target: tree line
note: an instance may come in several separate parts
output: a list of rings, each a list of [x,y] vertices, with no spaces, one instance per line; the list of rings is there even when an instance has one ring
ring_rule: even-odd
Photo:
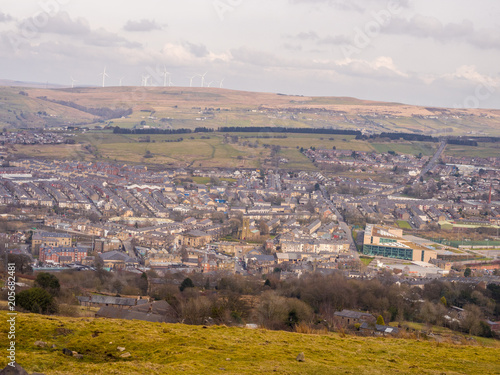
[[[380,316],[385,323],[394,322],[402,324],[407,321],[443,326],[470,334],[491,337],[492,333],[485,321],[500,319],[500,285],[490,284],[486,288],[469,283],[455,283],[444,280],[434,280],[421,288],[402,283],[397,285],[389,274],[385,274],[376,279],[366,280],[348,279],[340,273],[327,274],[315,273],[292,279],[281,280],[279,267],[266,276],[265,283],[263,277],[232,275],[222,273],[186,275],[182,273],[168,274],[161,278],[152,270],[140,275],[124,272],[108,272],[99,266],[97,271],[63,272],[57,274],[57,278],[43,273],[38,274],[34,287],[18,293],[19,302],[25,310],[43,313],[53,313],[66,304],[78,304],[75,297],[86,292],[82,289],[128,295],[148,295],[157,300],[166,300],[171,306],[174,320],[188,324],[217,324],[236,325],[244,323],[256,323],[270,329],[293,330],[306,326],[312,329],[331,330],[339,329],[334,313],[345,309],[367,311],[375,317]],[[158,284],[150,284],[150,280],[163,280]],[[66,307],[65,314],[77,312]]]

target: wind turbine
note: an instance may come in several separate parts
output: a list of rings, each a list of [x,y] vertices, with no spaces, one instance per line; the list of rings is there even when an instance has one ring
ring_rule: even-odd
[[[119,85],[121,88],[122,84],[122,81],[124,77],[121,77],[119,80]]]
[[[191,79],[190,80],[190,87],[192,87],[192,82],[195,77],[199,76],[199,74],[197,74],[195,75],[187,78]]]
[[[211,85],[214,81],[210,81],[207,85],[207,87],[210,87]]]
[[[205,75],[208,73],[206,72],[202,75],[201,76],[201,87],[204,87],[204,83]]]
[[[171,80],[171,77],[169,73],[169,77],[168,81],[169,81],[168,85],[170,88],[173,84]]]
[[[103,79],[102,80],[102,87],[105,87],[105,78],[108,77],[109,79],[109,75],[106,72],[106,67],[104,67],[104,69],[103,73],[98,74],[101,75],[102,75]]]
[[[74,88],[74,83],[77,82],[72,76],[71,78],[71,88]]]
[[[170,81],[170,73],[166,70],[166,66],[164,66],[164,70],[162,74],[160,75],[162,75],[164,79],[163,86],[166,87],[167,85],[167,74],[169,77],[169,83]]]
[[[223,82],[225,78],[223,78],[220,82],[219,88],[222,88],[223,86]]]
[[[148,84],[148,79],[152,76],[148,75],[142,75],[142,81],[141,85],[146,87]]]

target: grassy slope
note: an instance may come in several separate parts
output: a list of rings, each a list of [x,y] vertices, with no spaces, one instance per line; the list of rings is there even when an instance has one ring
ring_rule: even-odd
[[[500,135],[500,110],[471,109],[465,110],[449,109],[437,109],[394,103],[387,103],[339,97],[313,97],[280,95],[269,93],[257,93],[214,88],[158,87],[123,87],[56,89],[0,87],[0,126],[7,125],[6,120],[15,122],[17,126],[21,123],[9,109],[29,115],[41,110],[53,116],[42,119],[36,117],[28,119],[31,124],[39,126],[46,122],[53,125],[83,122],[91,124],[94,116],[65,106],[44,101],[36,98],[45,96],[52,100],[70,101],[91,108],[103,107],[118,108],[133,108],[133,114],[128,118],[113,120],[114,124],[124,127],[130,127],[142,121],[151,126],[165,126],[194,128],[198,126],[217,127],[225,125],[234,126],[339,127],[353,129],[361,127],[373,127],[375,131],[415,131],[427,134],[440,133],[447,127],[452,134],[464,134],[470,131],[483,132],[493,135]],[[297,109],[295,115],[281,109]],[[216,109],[210,113],[202,113],[205,108]],[[337,111],[332,115],[317,109]],[[18,95],[21,90],[27,92],[29,96]],[[436,115],[440,118],[424,118],[424,116]],[[373,121],[371,125],[363,124],[364,120]],[[266,112],[261,112],[262,107],[270,110]],[[162,117],[168,121],[161,122]]]
[[[337,334],[313,335],[261,330],[250,330],[215,326],[206,328],[176,324],[162,324],[131,321],[52,317],[29,314],[18,314],[17,361],[30,372],[38,371],[47,374],[160,374],[210,374],[222,372],[228,374],[284,373],[289,374],[326,374],[339,373],[362,374],[385,374],[398,372],[408,374],[500,374],[500,366],[498,362],[498,347],[463,346],[411,340],[378,338],[341,337]],[[60,351],[65,347],[83,354],[85,359],[80,360],[65,356]],[[116,346],[123,346],[133,355],[128,358],[120,358]],[[50,347],[40,348],[33,346],[36,340],[46,341]],[[303,364],[294,359],[299,352],[304,352],[306,360]],[[7,325],[2,323],[2,337],[6,335]],[[6,359],[4,355],[0,359],[0,366],[6,366]],[[7,315],[3,311],[0,318],[5,321]],[[91,337],[94,331],[102,332],[96,337]],[[57,345],[57,350],[49,349],[52,344]],[[61,329],[71,332],[63,336]]]

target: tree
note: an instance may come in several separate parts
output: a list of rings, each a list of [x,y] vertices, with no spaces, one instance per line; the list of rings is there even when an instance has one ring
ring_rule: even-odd
[[[194,288],[194,284],[192,280],[189,277],[184,279],[179,287],[179,288],[181,292],[185,290],[187,288]]]
[[[468,267],[467,267],[464,272],[464,277],[470,277],[472,272],[470,268]]]
[[[269,228],[264,220],[261,220],[259,223],[259,227],[260,233],[261,235],[265,235],[269,234]]]
[[[440,300],[440,301],[443,305],[444,306],[446,307],[447,305],[447,301],[445,297],[446,296],[442,296]]]
[[[148,291],[148,277],[146,273],[144,272],[143,272],[138,281],[138,287],[142,295],[146,295]]]
[[[383,315],[379,315],[377,318],[376,323],[378,325],[385,325],[385,322],[383,317],[381,316]]]
[[[31,264],[32,262],[29,256],[22,254],[8,254],[8,263],[14,263],[15,265],[16,273],[19,274],[32,274],[33,270]]]
[[[45,272],[40,272],[42,273],[38,273],[35,282],[35,286],[39,287],[49,292],[52,296],[56,296],[59,294],[60,290],[60,284],[58,279],[55,275]]]
[[[269,279],[266,279],[264,285],[265,286],[271,287],[271,283]]]
[[[24,309],[34,313],[52,313],[57,312],[57,305],[54,300],[53,296],[47,291],[41,288],[34,287],[21,292],[17,294],[17,303]]]
[[[118,295],[122,291],[124,286],[121,281],[117,279],[117,280],[114,281],[112,285],[112,290],[116,292]]]

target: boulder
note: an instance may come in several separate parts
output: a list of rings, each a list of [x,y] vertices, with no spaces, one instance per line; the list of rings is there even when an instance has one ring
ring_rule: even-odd
[[[119,346],[118,345],[117,350],[121,352],[125,351],[125,347],[121,347]]]
[[[296,358],[297,361],[301,362],[305,362],[305,356],[303,352],[302,352],[298,354]]]
[[[7,365],[5,368],[0,371],[0,375],[29,375],[29,373],[16,362],[15,361],[14,366]]]
[[[39,347],[43,347],[42,348],[47,346],[47,343],[42,341],[35,341],[34,345]]]
[[[70,350],[66,348],[62,349],[63,354],[70,356],[73,356],[73,351]]]
[[[119,356],[122,358],[127,358],[131,356],[132,355],[128,352],[126,352],[124,353]]]

